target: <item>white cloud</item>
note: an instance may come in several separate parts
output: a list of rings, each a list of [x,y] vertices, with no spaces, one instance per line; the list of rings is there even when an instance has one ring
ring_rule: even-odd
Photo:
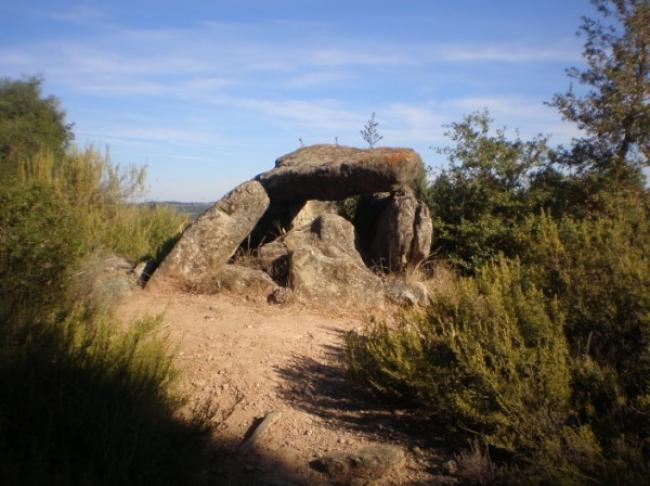
[[[426,144],[441,138],[443,130],[442,125],[449,121],[439,111],[432,107],[398,103],[390,105],[377,113],[380,124],[380,132],[384,133],[386,143],[403,145],[411,143],[419,143]]]
[[[580,49],[575,45],[539,47],[535,46],[528,46],[512,43],[513,44],[487,45],[458,44],[454,45],[438,45],[433,47],[432,51],[437,59],[452,62],[463,62],[486,61],[519,63],[520,62],[543,62],[547,61],[572,62],[580,59]]]
[[[220,145],[229,143],[227,138],[217,133],[208,130],[194,129],[190,128],[188,129],[173,127],[159,127],[155,126],[139,127],[103,127],[101,132],[87,132],[86,136],[123,141],[141,141],[180,145]]]
[[[107,12],[95,6],[85,5],[79,5],[70,9],[62,11],[44,13],[44,15],[54,20],[75,23],[85,23],[91,21],[99,20],[107,18],[109,16]]]
[[[279,121],[289,121],[301,127],[308,127],[321,130],[326,129],[347,130],[351,128],[360,126],[363,122],[363,117],[348,109],[344,108],[344,104],[335,100],[317,100],[313,101],[297,100],[285,100],[241,98],[239,99],[225,99],[220,102],[256,111]]]
[[[312,88],[316,86],[337,84],[354,80],[357,77],[349,73],[339,72],[310,72],[308,71],[304,73],[290,78],[283,83],[287,86],[294,88]]]
[[[383,50],[388,51],[387,46],[376,45],[373,49],[364,49],[357,46],[354,50],[334,47],[326,49],[315,48],[307,49],[305,54],[308,63],[316,65],[327,66],[336,66],[349,65],[364,66],[395,65],[411,63],[413,60],[403,52],[380,52]]]
[[[575,125],[563,122],[556,109],[543,104],[545,100],[516,96],[501,97],[495,96],[485,96],[481,97],[468,97],[451,100],[447,103],[450,109],[455,109],[466,114],[474,111],[487,109],[494,120],[495,128],[506,125],[510,130],[518,129],[523,137],[531,137],[539,134],[552,136],[551,141],[557,143],[567,143],[571,138],[579,136],[581,132]]]

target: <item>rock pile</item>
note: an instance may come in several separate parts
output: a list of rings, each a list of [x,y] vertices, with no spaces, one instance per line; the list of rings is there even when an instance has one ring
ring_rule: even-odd
[[[277,301],[287,302],[290,298],[340,305],[380,305],[386,296],[394,300],[404,300],[402,294],[417,295],[416,302],[426,299],[421,290],[414,291],[402,280],[396,285],[385,283],[396,279],[383,279],[370,269],[400,274],[428,257],[432,235],[432,224],[427,206],[416,198],[411,188],[424,169],[421,159],[414,150],[384,148],[367,150],[331,145],[317,145],[303,148],[277,159],[274,168],[237,187],[209,209],[184,231],[179,240],[152,276],[150,286],[165,281],[200,290],[226,289],[245,294],[256,293]],[[359,196],[353,223],[338,215],[336,202],[354,196]]]

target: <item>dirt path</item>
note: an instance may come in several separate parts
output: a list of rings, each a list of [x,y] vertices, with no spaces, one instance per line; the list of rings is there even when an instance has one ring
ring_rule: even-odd
[[[220,410],[216,417],[215,441],[218,445],[214,468],[207,473],[208,483],[240,485],[328,484],[324,475],[309,466],[311,461],[326,454],[341,451],[354,451],[364,446],[381,443],[404,444],[403,435],[394,425],[401,420],[399,414],[385,410],[379,410],[345,379],[342,339],[344,333],[361,325],[360,316],[333,311],[311,309],[297,305],[273,306],[226,295],[211,296],[137,290],[123,305],[119,313],[126,318],[165,311],[165,327],[174,342],[179,344],[178,364],[182,371],[182,387],[196,402],[211,397]],[[410,441],[410,447],[401,445],[405,458],[402,466],[377,484],[429,484],[441,482],[442,478],[427,471],[428,457]],[[242,452],[237,449],[247,435],[269,412],[281,412],[250,451]]]

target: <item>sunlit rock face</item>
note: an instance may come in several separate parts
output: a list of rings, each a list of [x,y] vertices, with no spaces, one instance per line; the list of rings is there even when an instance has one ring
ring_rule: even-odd
[[[410,296],[414,293],[409,286],[407,296],[395,282],[405,271],[428,257],[432,238],[432,225],[428,207],[414,195],[412,188],[424,170],[420,156],[411,149],[395,148],[359,149],[334,145],[317,145],[303,148],[278,158],[274,168],[239,186],[225,196],[187,228],[150,280],[154,283],[163,281],[179,283],[199,291],[216,286],[236,293],[267,292],[270,300],[285,288],[298,300],[336,305],[382,305],[386,299],[422,303],[424,298]],[[337,201],[356,196],[356,208],[352,223],[338,214]],[[392,275],[390,279],[382,278],[387,273]]]

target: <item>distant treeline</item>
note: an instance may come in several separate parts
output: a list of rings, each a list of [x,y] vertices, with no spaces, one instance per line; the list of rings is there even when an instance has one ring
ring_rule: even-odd
[[[189,215],[192,219],[196,219],[201,214],[208,208],[214,204],[213,202],[204,203],[198,202],[189,202],[167,201],[158,201],[154,202],[146,202],[145,205],[150,206],[162,205],[170,207],[180,213]]]

